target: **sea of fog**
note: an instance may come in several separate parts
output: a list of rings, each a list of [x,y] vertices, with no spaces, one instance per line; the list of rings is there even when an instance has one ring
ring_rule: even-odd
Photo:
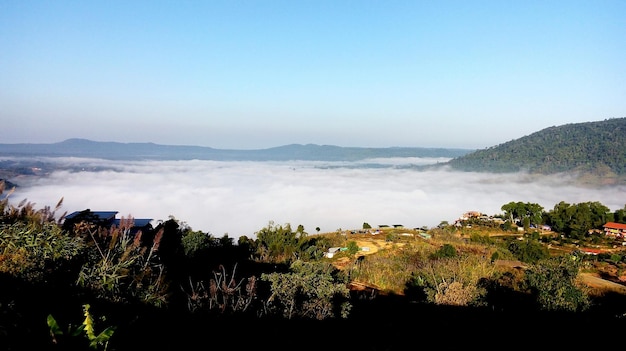
[[[322,162],[300,161],[279,162],[191,161],[112,161],[93,159],[59,158],[45,161],[84,165],[84,171],[55,171],[50,176],[21,179],[18,187],[9,199],[12,204],[26,199],[38,208],[53,207],[63,198],[60,213],[88,209],[95,211],[118,211],[118,217],[151,218],[156,223],[173,217],[192,228],[219,237],[226,235],[236,239],[243,235],[254,238],[256,232],[272,223],[276,225],[290,224],[294,231],[301,224],[307,233],[330,232],[340,229],[360,229],[365,221],[373,227],[381,225],[402,225],[407,228],[434,227],[443,221],[452,222],[467,211],[479,211],[489,215],[502,214],[501,205],[514,201],[537,203],[549,210],[561,201],[572,204],[598,200],[612,211],[625,207],[626,191],[625,187],[592,189],[566,185],[562,177],[545,177],[534,179],[525,174],[500,174],[457,172],[448,170],[424,171],[415,166],[432,164],[449,160],[444,158],[398,158],[372,159],[356,162]]]

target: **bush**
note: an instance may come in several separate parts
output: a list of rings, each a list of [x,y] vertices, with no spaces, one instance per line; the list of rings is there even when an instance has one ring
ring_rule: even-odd
[[[319,262],[306,262],[298,260],[291,265],[289,273],[265,273],[261,274],[261,280],[271,283],[271,296],[267,299],[268,304],[267,309],[271,313],[278,314],[288,319],[300,318],[321,320],[338,317],[347,318],[351,308],[349,290],[346,284],[346,277],[342,275],[330,264]]]
[[[107,236],[109,242],[106,246],[96,240],[94,232],[90,231],[90,236],[94,238],[89,257],[83,265],[77,280],[79,286],[90,290],[98,297],[114,302],[126,302],[136,299],[157,306],[166,305],[168,296],[166,278],[163,274],[164,265],[160,263],[157,256],[163,234],[163,229],[157,233],[150,247],[141,246],[142,233],[138,232],[135,236],[129,235],[128,228],[132,227],[132,223],[128,223],[128,227],[111,227]]]
[[[476,243],[479,244],[490,245],[495,243],[495,241],[488,236],[490,235],[481,235],[477,233],[472,233],[470,236],[470,242]]]
[[[351,255],[353,255],[357,253],[360,249],[355,241],[349,241],[347,244],[347,252]]]
[[[483,298],[486,296],[486,289],[478,284],[484,277],[491,277],[494,273],[494,266],[486,259],[476,256],[468,256],[431,260],[423,264],[421,268],[412,275],[411,279],[407,285],[407,289],[413,291],[421,289],[427,302],[444,305],[469,306],[479,306],[484,304]]]
[[[0,272],[8,274],[32,282],[45,280],[46,275],[61,271],[73,263],[74,259],[81,256],[85,249],[85,245],[81,238],[68,236],[55,223],[31,224],[18,223],[5,226],[0,230]]]
[[[527,240],[525,241],[511,241],[508,246],[508,250],[519,260],[526,263],[535,263],[543,259],[550,257],[549,249],[536,240]]]
[[[446,243],[441,246],[438,250],[431,255],[431,259],[452,258],[457,256],[457,252],[454,246]]]
[[[541,308],[545,310],[556,311],[568,311],[572,312],[581,311],[588,309],[590,302],[587,292],[577,283],[576,279],[578,275],[582,258],[576,255],[566,255],[542,260],[529,268],[526,272],[527,281],[534,293]]]

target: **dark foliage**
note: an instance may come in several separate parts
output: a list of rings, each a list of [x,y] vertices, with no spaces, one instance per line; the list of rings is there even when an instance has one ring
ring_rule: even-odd
[[[615,299],[609,295],[601,301],[604,310],[585,313],[541,312],[529,307],[529,301],[511,299],[513,292],[494,291],[493,299],[502,302],[498,308],[460,307],[415,303],[403,296],[392,295],[380,296],[374,299],[354,299],[354,309],[349,318],[320,321],[303,319],[287,320],[273,317],[261,318],[246,316],[220,316],[151,307],[139,304],[121,305],[95,301],[77,292],[45,289],[46,294],[42,294],[43,286],[29,284],[0,275],[0,302],[3,312],[0,316],[0,343],[5,351],[48,350],[69,350],[61,345],[54,345],[47,336],[49,332],[45,320],[48,313],[54,314],[61,324],[79,322],[82,316],[76,302],[91,301],[93,314],[108,317],[101,325],[115,325],[117,329],[108,346],[108,351],[143,350],[184,350],[205,347],[209,349],[227,346],[234,349],[260,349],[283,350],[308,349],[345,350],[351,348],[370,350],[406,350],[408,345],[422,345],[432,342],[445,347],[466,347],[478,343],[487,345],[514,342],[516,346],[572,347],[612,345],[611,337],[626,328],[626,320],[610,318],[610,323],[605,323],[615,304],[623,303],[623,298]]]

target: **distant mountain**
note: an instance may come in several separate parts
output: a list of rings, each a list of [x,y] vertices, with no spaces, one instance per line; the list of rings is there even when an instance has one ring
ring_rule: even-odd
[[[473,151],[472,149],[401,147],[379,148],[345,147],[309,144],[305,145],[295,144],[265,149],[251,150],[233,150],[194,146],[182,146],[162,145],[151,143],[135,143],[99,142],[83,139],[69,139],[62,142],[47,144],[0,144],[0,156],[43,157],[74,157],[97,158],[116,160],[189,160],[193,159],[229,161],[276,161],[299,160],[328,161],[356,161],[370,158],[389,157],[434,157],[453,158],[465,155]]]
[[[598,184],[626,184],[626,117],[593,122],[579,123],[550,127],[521,138],[480,150],[448,148],[393,147],[385,148],[347,147],[310,144],[294,144],[265,149],[247,150],[216,149],[210,147],[140,143],[99,142],[83,139],[69,139],[58,143],[44,144],[0,144],[0,156],[25,157],[77,157],[116,160],[189,160],[193,159],[227,161],[280,161],[297,160],[320,161],[357,161],[372,158],[407,157],[423,157],[450,158],[450,161],[426,166],[416,166],[425,169],[443,167],[464,171],[501,173],[520,172],[543,175],[565,173],[577,175],[583,182]],[[39,166],[16,164],[3,167],[0,159],[0,177],[9,178],[13,173],[24,174],[23,168],[29,171]]]
[[[606,183],[626,183],[626,117],[607,119],[602,121],[570,124],[546,128],[530,135],[495,146],[475,151],[453,159],[444,164],[454,169],[465,171],[492,172],[515,172],[524,171],[529,173],[542,174],[573,173],[578,174],[582,179],[587,178]]]

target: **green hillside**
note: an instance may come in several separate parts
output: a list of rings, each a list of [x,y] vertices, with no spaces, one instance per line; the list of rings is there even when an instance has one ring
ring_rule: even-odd
[[[450,161],[446,164],[456,170],[484,172],[514,172],[523,171],[540,174],[553,174],[565,172],[578,174],[583,178],[593,178],[604,183],[621,183],[626,179],[626,117],[593,122],[579,123],[550,127],[524,137],[495,146],[473,152]]]

